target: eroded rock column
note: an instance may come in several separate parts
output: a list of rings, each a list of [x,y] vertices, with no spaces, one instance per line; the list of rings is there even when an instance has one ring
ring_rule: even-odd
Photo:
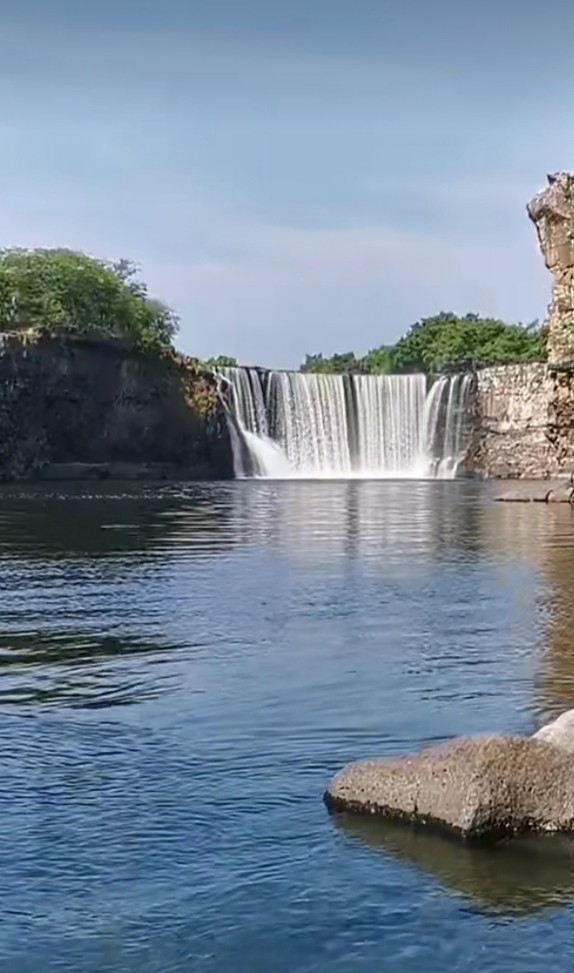
[[[528,214],[536,227],[540,246],[546,265],[553,277],[553,294],[548,316],[548,355],[550,364],[574,364],[574,173],[557,173],[548,176],[548,187],[534,198],[527,206]]]

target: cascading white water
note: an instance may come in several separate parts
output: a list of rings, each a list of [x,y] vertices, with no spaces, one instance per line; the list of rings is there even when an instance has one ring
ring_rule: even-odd
[[[220,374],[231,387],[234,415],[229,423],[233,452],[235,473],[237,477],[244,478],[252,475],[258,477],[283,478],[288,477],[290,472],[289,465],[280,447],[269,437],[268,430],[267,413],[261,381],[257,369],[227,367],[220,369]],[[246,451],[250,462],[246,464]]]
[[[339,375],[286,372],[260,372],[256,369],[228,368],[220,372],[232,388],[230,425],[233,444],[236,475],[272,478],[377,477],[454,477],[466,449],[468,400],[471,376],[465,375],[437,379],[425,400],[426,378],[422,375],[391,376]]]
[[[309,374],[282,372],[271,372],[267,397],[273,419],[274,436],[281,446],[287,458],[290,468],[295,475],[314,477],[350,475],[352,473],[344,380],[342,375]]]
[[[261,382],[257,370],[250,368],[235,368],[228,367],[220,369],[220,374],[231,384],[235,414],[239,422],[244,429],[257,435],[268,435],[268,428],[265,404]]]
[[[365,476],[395,473],[404,474],[413,470],[420,451],[421,420],[424,406],[426,384],[425,375],[418,374],[407,376],[354,376],[354,385],[356,400],[358,440],[357,464],[359,472]]]
[[[425,455],[429,458],[431,474],[437,478],[448,479],[454,478],[467,450],[469,438],[469,398],[472,385],[472,375],[467,373],[450,376],[442,376],[434,382],[426,399],[423,416],[423,448]]]

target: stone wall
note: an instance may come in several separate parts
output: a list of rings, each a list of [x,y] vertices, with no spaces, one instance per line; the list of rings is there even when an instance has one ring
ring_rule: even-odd
[[[546,322],[548,365],[539,363],[483,369],[478,374],[474,407],[474,436],[466,465],[468,470],[498,477],[546,477],[569,473],[574,467],[574,174],[563,172],[547,176],[548,186],[527,205],[528,215],[535,225],[541,252],[552,279],[552,297]]]
[[[466,465],[468,470],[494,477],[508,478],[548,476],[556,472],[556,453],[549,439],[549,410],[553,388],[553,378],[547,366],[541,363],[486,368],[478,371],[475,389],[474,416],[474,439]]]
[[[213,376],[191,359],[168,352],[163,354],[129,351],[117,344],[33,336],[3,336],[0,345],[0,480],[46,476],[174,476],[186,478],[225,478],[233,476],[232,453],[226,424]]]

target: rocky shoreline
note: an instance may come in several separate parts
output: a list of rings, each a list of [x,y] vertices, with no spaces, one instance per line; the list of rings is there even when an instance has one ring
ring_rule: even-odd
[[[548,487],[548,485],[535,485],[529,484],[526,488],[508,491],[493,498],[496,502],[515,503],[535,503],[552,504],[556,503],[565,504],[574,504],[574,486],[568,480],[567,483],[563,483]]]

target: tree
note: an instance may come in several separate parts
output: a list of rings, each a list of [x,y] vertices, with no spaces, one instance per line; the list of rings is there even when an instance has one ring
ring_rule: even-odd
[[[362,360],[356,358],[353,352],[346,352],[348,353],[336,354],[329,358],[324,358],[322,354],[312,355],[306,355],[305,361],[300,367],[300,372],[309,372],[335,374],[342,373],[357,373],[363,370]]]
[[[447,370],[459,370],[489,365],[546,359],[546,330],[536,321],[527,326],[505,323],[497,319],[481,318],[474,313],[460,317],[450,312],[442,312],[436,315],[416,322],[394,346],[381,346],[370,351],[362,358],[358,358],[351,352],[325,359],[321,354],[307,356],[300,370],[331,373],[352,372],[376,374],[423,372],[432,374]]]
[[[207,366],[217,371],[218,369],[222,368],[237,367],[238,363],[236,358],[221,355],[213,358],[208,359],[204,362]]]
[[[449,369],[538,360],[545,357],[545,349],[537,322],[527,327],[517,324],[507,324],[497,319],[483,319],[474,313],[460,317],[450,312],[442,312],[435,316],[423,319],[412,326],[404,337],[399,340],[392,350],[394,369],[400,372],[419,371],[434,373]]]
[[[99,260],[82,253],[64,249],[6,249],[0,251],[0,330],[7,331],[28,328],[50,333],[101,338],[114,338],[133,346],[163,348],[170,347],[178,327],[178,319],[174,312],[162,303],[149,297],[146,285],[138,279],[136,265],[124,260],[114,264]]]

